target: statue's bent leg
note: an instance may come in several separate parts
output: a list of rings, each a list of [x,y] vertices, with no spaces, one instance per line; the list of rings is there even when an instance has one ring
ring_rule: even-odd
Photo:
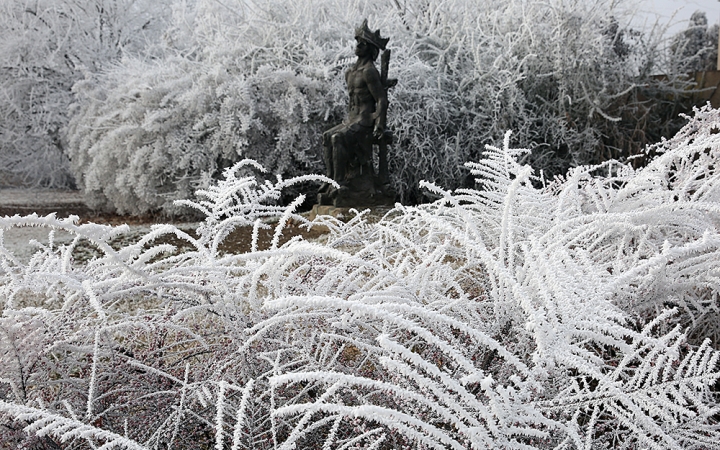
[[[326,171],[326,176],[331,179],[336,180],[334,169],[334,165],[332,137],[338,127],[337,126],[324,132],[322,136],[323,155]],[[320,193],[328,193],[331,189],[332,185],[326,181],[320,187],[318,191]]]
[[[333,131],[332,129],[323,133],[322,141],[323,145],[323,153],[324,161],[326,169],[326,174],[328,178],[334,179],[333,154],[332,141],[332,137],[331,132]]]
[[[331,140],[332,144],[333,168],[334,179],[339,183],[342,184],[346,181],[346,173],[348,161],[348,155],[344,137],[341,133],[332,134]]]

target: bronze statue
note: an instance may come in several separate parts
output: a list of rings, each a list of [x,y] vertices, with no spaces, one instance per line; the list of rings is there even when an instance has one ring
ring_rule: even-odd
[[[391,204],[394,200],[394,194],[389,187],[386,156],[387,147],[393,136],[385,129],[388,104],[387,91],[398,80],[387,80],[390,51],[385,49],[388,39],[381,38],[379,31],[371,32],[366,19],[355,32],[357,61],[345,74],[349,94],[348,117],[344,122],[323,133],[323,149],[327,175],[339,184],[340,188],[336,189],[328,184],[321,186],[317,200],[321,204],[332,204],[336,206],[367,206]],[[373,144],[379,145],[379,175],[375,174],[373,163]],[[374,64],[381,49],[383,53],[381,69],[383,73],[379,73]]]

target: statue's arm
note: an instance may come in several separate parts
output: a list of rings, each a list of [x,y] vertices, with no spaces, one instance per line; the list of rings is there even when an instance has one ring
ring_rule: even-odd
[[[384,132],[385,126],[386,116],[388,105],[387,93],[381,81],[380,75],[376,69],[373,67],[364,71],[364,78],[369,90],[376,102],[376,107],[372,117],[374,122],[374,134],[376,138],[380,138]]]

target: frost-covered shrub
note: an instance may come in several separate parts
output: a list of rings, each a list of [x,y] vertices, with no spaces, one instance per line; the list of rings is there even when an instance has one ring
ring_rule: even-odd
[[[67,230],[96,244],[104,255],[84,265],[72,262],[73,245],[43,247],[26,265],[0,246],[0,294],[5,300],[0,326],[0,403],[2,440],[27,446],[38,439],[75,448],[341,449],[354,448],[718,448],[720,355],[716,335],[698,319],[716,312],[720,249],[717,160],[720,112],[703,108],[676,137],[659,145],[660,156],[642,170],[618,163],[578,168],[550,184],[518,161],[527,151],[511,149],[509,133],[501,147],[488,146],[485,159],[468,165],[483,188],[449,191],[424,183],[440,200],[420,207],[398,206],[375,225],[361,213],[345,223],[325,216],[317,220],[331,231],[325,241],[307,242],[297,238],[279,247],[277,238],[269,250],[237,254],[220,254],[217,245],[235,225],[253,224],[257,232],[264,216],[281,214],[274,235],[280,235],[300,200],[287,209],[269,206],[293,180],[263,181],[245,173],[246,161],[224,171],[222,180],[186,203],[207,215],[196,239],[171,225],[159,225],[138,244],[113,251],[107,240],[122,229],[35,216],[0,219],[0,238],[11,227],[36,225]],[[169,245],[153,243],[166,233],[190,242],[194,250],[178,254]]]
[[[400,80],[390,94],[389,122],[396,138],[389,157],[392,181],[404,204],[427,199],[418,182],[427,178],[451,189],[471,183],[463,162],[480,159],[483,146],[501,139],[506,129],[516,130],[515,140],[534,151],[526,158],[547,174],[561,174],[570,166],[629,156],[637,151],[675,120],[676,112],[663,117],[642,102],[677,91],[676,82],[651,78],[659,54],[659,36],[644,36],[626,29],[616,2],[497,0],[479,2],[466,0],[409,2],[323,0],[319,1],[217,2],[199,0],[175,11],[175,20],[166,34],[164,55],[154,60],[128,60],[75,86],[80,101],[68,133],[74,174],[94,205],[130,213],[141,213],[162,208],[174,213],[172,200],[189,196],[236,161],[252,157],[273,172],[289,176],[324,172],[320,143],[321,133],[344,118],[346,99],[343,72],[352,61],[353,30],[365,18],[391,40],[390,76]]]
[[[4,1],[0,7],[0,91],[3,99],[0,105],[0,185],[40,185],[52,187],[66,187],[74,185],[66,153],[67,142],[64,129],[70,117],[69,108],[73,101],[72,86],[88,72],[95,72],[124,54],[141,52],[146,45],[145,39],[156,39],[168,1],[96,0],[79,2],[68,0]]]
[[[673,36],[670,50],[675,63],[683,70],[688,72],[695,71],[717,70],[719,24],[715,24],[709,27],[706,13],[701,11],[695,11],[691,17],[687,29]]]

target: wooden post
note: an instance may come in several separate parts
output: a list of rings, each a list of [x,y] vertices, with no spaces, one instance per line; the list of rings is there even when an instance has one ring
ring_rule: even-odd
[[[389,67],[389,62],[391,53],[390,49],[383,51],[381,58],[381,72],[380,74],[381,78],[381,82],[387,90],[387,86]]]
[[[387,147],[389,142],[392,138],[391,133],[387,130],[385,130],[384,134],[378,142],[379,152],[378,156],[379,160],[378,175],[382,183],[389,183],[389,176],[387,160]],[[389,68],[389,62],[391,54],[390,49],[383,51],[381,58],[381,73],[380,71],[381,82],[387,94],[388,90],[396,84],[397,80],[388,78]],[[382,121],[387,125],[386,115],[386,111],[384,111],[385,117],[382,117]]]

